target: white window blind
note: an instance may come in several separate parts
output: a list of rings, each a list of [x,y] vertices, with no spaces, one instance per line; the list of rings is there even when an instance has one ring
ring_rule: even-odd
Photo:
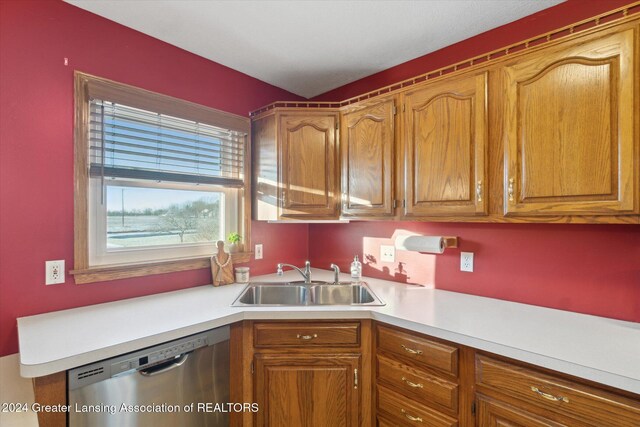
[[[90,103],[90,173],[91,177],[110,178],[120,178],[189,183],[222,185],[228,187],[242,187],[244,179],[244,154],[247,135],[244,133],[140,109],[104,100],[92,99]]]

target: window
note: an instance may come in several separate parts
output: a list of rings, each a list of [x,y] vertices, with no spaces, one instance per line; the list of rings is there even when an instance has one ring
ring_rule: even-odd
[[[232,232],[238,232],[247,244],[249,231],[249,180],[247,176],[249,120],[209,108],[76,72],[76,259],[74,273],[78,283],[203,267],[208,266],[208,257],[214,253],[215,243]]]

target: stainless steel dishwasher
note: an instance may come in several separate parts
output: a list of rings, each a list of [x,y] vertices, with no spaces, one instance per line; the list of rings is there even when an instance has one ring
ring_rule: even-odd
[[[143,426],[164,427],[187,426],[220,427],[229,425],[228,413],[224,410],[229,400],[229,339],[230,331],[229,326],[225,326],[78,368],[68,371],[69,427],[124,427]]]

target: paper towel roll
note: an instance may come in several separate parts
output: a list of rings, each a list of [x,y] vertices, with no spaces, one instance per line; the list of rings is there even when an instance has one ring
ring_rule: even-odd
[[[395,244],[395,248],[399,250],[403,250],[420,252],[442,254],[445,248],[445,238],[442,236],[427,236],[405,235],[400,235],[396,237]]]

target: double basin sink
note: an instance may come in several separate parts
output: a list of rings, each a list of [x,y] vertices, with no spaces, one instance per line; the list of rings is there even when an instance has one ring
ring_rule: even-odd
[[[334,283],[319,281],[314,281],[307,283],[301,282],[261,283],[250,283],[241,293],[231,306],[304,306],[327,305],[356,305],[379,306],[385,305],[371,290],[365,282],[344,282]]]

